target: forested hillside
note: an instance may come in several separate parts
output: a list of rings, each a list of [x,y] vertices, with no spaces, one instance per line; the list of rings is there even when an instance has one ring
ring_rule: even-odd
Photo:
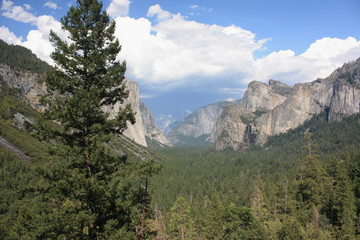
[[[158,152],[164,157],[164,169],[153,181],[155,210],[159,221],[163,221],[163,231],[172,239],[177,239],[181,231],[174,226],[174,222],[185,229],[189,235],[187,239],[355,239],[358,233],[358,216],[360,209],[359,179],[360,153],[360,115],[354,115],[339,123],[328,124],[325,113],[315,117],[300,127],[281,135],[270,138],[268,144],[262,148],[254,146],[246,151],[239,152],[230,150],[215,153],[212,148],[187,148],[169,149]],[[186,219],[182,219],[180,208],[187,209]]]
[[[338,116],[337,121],[327,121],[331,108],[322,108],[311,118],[286,133],[270,137],[264,146],[249,144],[239,152],[225,147],[218,151],[208,146],[179,147],[173,148],[152,144],[150,149],[145,149],[122,135],[129,122],[134,123],[135,119],[130,104],[119,107],[113,119],[104,110],[104,106],[113,106],[118,102],[123,103],[130,96],[124,84],[126,64],[116,60],[121,49],[119,41],[114,37],[115,23],[103,9],[102,1],[92,0],[78,1],[61,20],[62,27],[70,34],[70,43],[66,42],[54,32],[50,32],[50,40],[56,47],[52,57],[56,67],[51,68],[24,47],[9,45],[0,40],[0,61],[14,75],[19,74],[18,69],[45,75],[43,83],[47,91],[41,102],[45,106],[40,113],[20,99],[19,89],[10,88],[0,77],[0,239],[9,240],[55,239],[124,240],[132,239],[177,240],[236,240],[293,240],[322,239],[351,240],[360,239],[360,115],[357,110]],[[357,67],[350,75],[339,79],[339,83],[347,83],[355,76],[359,80]],[[272,81],[277,87],[273,91],[286,96],[289,89]],[[243,116],[236,114],[236,120],[246,122]],[[263,111],[254,111],[254,115],[263,115]],[[255,83],[254,90],[259,86],[265,84]],[[352,91],[353,99],[359,96]],[[200,138],[205,136],[202,131]]]
[[[360,231],[358,219],[360,208],[360,116],[356,115],[346,118],[341,122],[329,124],[326,120],[328,114],[324,112],[285,134],[271,137],[265,147],[252,146],[246,151],[238,151],[228,150],[217,152],[210,147],[176,148],[153,148],[152,153],[119,138],[113,139],[107,146],[113,156],[126,154],[133,167],[124,169],[123,190],[133,197],[122,204],[134,204],[135,208],[129,215],[131,224],[127,227],[139,228],[141,216],[137,209],[141,209],[144,203],[150,203],[149,194],[141,195],[147,174],[156,171],[159,166],[144,162],[142,167],[137,166],[140,157],[161,159],[162,170],[154,179],[145,182],[151,190],[152,201],[148,208],[146,239],[202,239],[358,239]],[[54,140],[47,142],[46,132],[39,132],[36,128],[48,129],[59,128],[58,125],[44,119],[43,115],[30,107],[17,98],[19,91],[2,84],[0,90],[0,134],[30,158],[32,163],[25,162],[4,147],[0,147],[0,188],[1,202],[0,239],[38,239],[42,236],[54,236],[58,233],[56,229],[64,227],[47,219],[67,215],[69,223],[78,221],[71,201],[67,197],[67,189],[73,185],[71,178],[62,183],[61,178],[73,173],[65,169],[68,164],[63,158],[64,152],[54,147]],[[49,203],[49,199],[62,199],[62,204],[56,212],[52,211],[54,205]],[[124,234],[131,239],[137,236]]]
[[[0,62],[5,63],[12,67],[19,68],[25,70],[31,71],[37,73],[44,73],[48,70],[50,66],[45,62],[36,57],[30,50],[24,47],[17,45],[10,45],[0,39]]]

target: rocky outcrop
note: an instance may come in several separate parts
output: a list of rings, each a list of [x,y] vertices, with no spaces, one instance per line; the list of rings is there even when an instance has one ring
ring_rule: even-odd
[[[146,138],[153,142],[154,142],[161,146],[173,146],[163,134],[156,124],[153,116],[151,112],[146,106],[143,102],[140,102],[140,113],[145,130],[145,134]]]
[[[193,143],[197,141],[203,143],[210,143],[214,142],[214,131],[216,122],[218,118],[222,112],[226,101],[216,103],[207,105],[198,109],[192,113],[183,120],[176,124],[167,136],[171,143],[176,144],[186,144]]]
[[[231,148],[237,150],[245,148],[256,141],[257,126],[254,120],[266,114],[276,107],[283,103],[287,98],[291,92],[292,88],[280,82],[271,79],[268,84],[256,81],[251,82],[248,86],[248,88],[244,95],[243,99],[237,102],[227,105],[224,109],[216,124],[214,136],[214,145],[216,150],[221,150],[227,148]]]
[[[132,125],[129,121],[127,125],[127,129],[123,133],[126,137],[143,146],[148,146],[145,137],[145,128],[142,120],[140,108],[140,104],[141,104],[138,84],[134,81],[126,78],[125,83],[126,87],[129,92],[129,96],[121,105],[120,101],[113,105],[104,107],[103,110],[110,114],[109,118],[114,118],[120,108],[128,104],[132,105],[132,109],[135,114],[135,124]]]
[[[329,121],[332,122],[337,121],[341,121],[344,116],[350,115],[356,113],[360,112],[360,96],[359,92],[360,86],[360,57],[356,62],[352,63],[345,64],[342,68],[337,69],[329,78],[334,82],[333,91],[333,95],[331,99],[329,113]]]
[[[360,112],[360,58],[356,61],[349,63],[338,69],[326,79],[321,79],[308,83],[296,84],[294,87],[290,88],[278,82],[271,81],[267,86],[257,82],[250,83],[249,88],[240,102],[226,107],[219,119],[216,125],[215,144],[215,149],[219,150],[227,148],[240,149],[246,148],[249,143],[264,144],[269,136],[280,134],[297,127],[316,114],[326,111],[328,111],[328,122],[341,121],[343,117]]]
[[[20,97],[30,105],[35,108],[39,110],[43,110],[43,106],[40,103],[40,99],[42,95],[46,93],[46,88],[45,84],[43,80],[45,76],[40,74],[27,71],[19,69],[12,68],[8,65],[0,62],[0,81],[6,84],[10,87],[20,89]]]
[[[323,81],[319,80],[314,82],[295,85],[291,93],[286,100],[271,111],[261,116],[255,120],[255,123],[257,132],[256,144],[263,144],[267,141],[267,137],[283,133],[300,125],[311,118],[315,114],[317,114],[323,111],[329,106],[332,93],[332,83],[329,81]]]
[[[271,110],[280,104],[283,103],[291,91],[291,87],[285,84],[278,81],[273,80],[269,80],[269,84],[261,83],[263,82],[254,81],[249,84],[247,90],[244,95],[243,99],[239,103],[240,105],[247,109],[251,111],[255,111],[259,110],[266,111]]]
[[[45,108],[40,103],[41,96],[46,93],[46,86],[43,80],[45,76],[43,75],[19,69],[12,68],[6,64],[0,62],[0,82],[2,82],[13,88],[20,89],[20,97],[30,105],[35,108],[42,111]],[[138,85],[136,82],[129,79],[125,79],[125,83],[129,92],[129,97],[124,101],[123,105],[118,102],[115,105],[104,107],[104,110],[110,114],[110,118],[114,117],[120,107],[130,103],[135,114],[136,123],[134,125],[128,124],[128,127],[123,134],[130,139],[143,146],[147,146],[146,137],[146,128],[144,125],[141,110],[141,103]],[[158,140],[166,145],[166,140],[161,140],[161,133],[158,131]],[[154,136],[154,131],[149,131],[150,135]],[[156,127],[152,126],[154,130]]]

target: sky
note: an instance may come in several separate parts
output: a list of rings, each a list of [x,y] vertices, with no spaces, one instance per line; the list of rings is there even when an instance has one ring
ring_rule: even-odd
[[[191,0],[103,0],[103,8],[116,23],[115,34],[122,46],[118,59],[127,63],[126,76],[138,82],[142,101],[150,108],[155,115],[166,114],[181,116],[187,110],[193,111],[202,106],[230,98],[241,99],[249,82],[254,80],[266,82],[270,79],[278,80],[290,85],[326,77],[337,68],[360,57],[360,0]],[[47,38],[51,28],[65,39],[67,35],[61,29],[60,18],[66,14],[70,6],[76,4],[75,0],[1,0],[0,38],[11,44],[18,44],[29,48],[40,58],[53,65],[50,54],[54,49]]]

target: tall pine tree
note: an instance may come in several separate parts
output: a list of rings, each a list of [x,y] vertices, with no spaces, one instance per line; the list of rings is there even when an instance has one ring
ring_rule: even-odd
[[[97,0],[77,0],[76,6],[71,7],[66,16],[61,19],[62,29],[68,33],[69,41],[62,40],[55,32],[50,32],[50,40],[56,48],[51,56],[55,63],[55,67],[46,81],[48,89],[50,93],[45,100],[48,105],[47,115],[53,120],[61,124],[62,128],[54,132],[58,139],[62,139],[63,145],[57,149],[63,158],[61,163],[45,172],[44,176],[52,182],[47,191],[48,204],[53,208],[42,214],[49,219],[49,225],[41,237],[52,239],[56,236],[62,236],[67,239],[135,239],[139,228],[143,203],[149,199],[141,184],[146,176],[150,176],[155,169],[151,166],[153,162],[143,163],[128,163],[125,157],[116,157],[107,150],[104,144],[114,134],[120,134],[127,128],[127,122],[135,123],[130,104],[118,110],[117,116],[109,120],[109,115],[103,111],[104,106],[113,105],[117,102],[122,103],[128,96],[124,81],[125,64],[116,60],[117,56],[121,49],[119,42],[114,36],[115,22],[110,20],[108,14],[102,10],[102,3]],[[142,236],[145,231],[139,231]]]

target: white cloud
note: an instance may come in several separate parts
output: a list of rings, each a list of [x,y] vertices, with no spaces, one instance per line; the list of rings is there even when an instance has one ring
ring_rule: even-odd
[[[20,22],[30,23],[38,28],[35,30],[30,30],[25,40],[16,37],[10,30],[5,27],[0,27],[1,38],[9,43],[17,44],[24,46],[28,48],[34,52],[38,57],[47,62],[51,64],[53,63],[50,57],[51,53],[54,49],[49,40],[49,34],[51,29],[58,34],[63,40],[67,39],[67,35],[61,28],[61,24],[51,16],[47,15],[40,16],[38,17],[28,12],[25,8],[30,9],[26,6],[23,7],[14,5],[14,3],[8,0],[3,0],[2,9],[2,15]]]
[[[226,75],[230,72],[247,72],[252,68],[253,62],[253,51],[261,49],[266,40],[256,41],[255,34],[236,26],[231,26],[225,27],[217,25],[209,25],[187,20],[179,14],[172,14],[164,10],[158,5],[149,7],[148,16],[156,17],[158,21],[155,26],[148,20],[143,18],[135,19],[128,17],[122,17],[116,18],[117,28],[116,34],[123,46],[121,57],[127,60],[129,72],[135,78],[147,83],[161,86],[161,88],[174,87],[180,84],[188,83],[199,77],[210,77]]]
[[[342,39],[332,38],[325,38],[315,41],[303,54],[299,55],[291,50],[282,50],[258,59],[254,58],[254,52],[266,48],[266,42],[270,39],[263,39],[257,40],[255,34],[251,32],[234,25],[228,26],[210,25],[188,20],[179,14],[173,14],[163,9],[158,4],[150,7],[147,13],[148,17],[155,17],[157,21],[153,24],[146,18],[135,19],[128,17],[119,17],[115,19],[117,24],[116,34],[122,45],[121,59],[126,59],[128,66],[128,74],[141,82],[164,90],[174,88],[180,85],[193,85],[197,81],[237,82],[239,87],[253,80],[257,80],[266,82],[271,78],[280,80],[290,84],[314,80],[319,77],[326,77],[335,69],[344,63],[360,56],[359,41],[353,38]],[[233,91],[234,94],[241,93],[242,89],[238,88]],[[230,93],[230,89],[224,88],[219,91]]]
[[[311,44],[310,47],[300,56],[310,59],[320,60],[318,59],[327,60],[333,58],[350,50],[355,47],[359,47],[359,42],[354,38],[353,37],[349,37],[346,39],[333,38],[325,37]]]
[[[1,26],[0,29],[0,38],[9,44],[13,44],[17,45],[21,44],[22,37],[19,38],[6,27],[5,26]]]
[[[195,5],[191,5],[189,6],[190,8],[191,9],[195,11],[202,11],[211,13],[213,10],[213,8],[209,8],[197,5],[193,4]],[[191,13],[194,14],[196,13]]]
[[[7,0],[3,0],[2,2],[2,6],[1,10],[7,10],[12,8],[14,3],[11,1]]]
[[[44,5],[44,6],[49,8],[52,9],[56,10],[57,9],[61,9],[61,7],[59,7],[56,3],[51,1],[47,1]]]
[[[55,49],[53,47],[51,44],[45,36],[47,35],[38,30],[32,30],[28,33],[27,40],[22,45],[30,49],[41,59],[51,64],[53,63],[51,58],[50,57],[51,52]]]
[[[30,49],[40,58],[50,64],[53,64],[50,54],[54,51],[54,47],[52,45],[49,40],[49,36],[50,30],[53,30],[61,39],[66,40],[68,35],[61,29],[61,24],[55,19],[51,16],[48,15],[38,16],[36,23],[37,28],[36,30],[32,30],[28,33],[26,41],[23,42],[22,45]]]
[[[112,0],[109,6],[106,10],[111,17],[127,16],[129,12],[129,7],[131,3],[131,1],[129,0]]]
[[[272,78],[289,84],[314,80],[319,77],[326,77],[335,69],[344,63],[360,57],[360,41],[350,37],[346,39],[332,38],[323,38],[313,42],[304,53],[296,53],[291,50],[283,50],[272,53],[264,57],[256,59],[253,52],[265,49],[268,39],[256,39],[256,34],[234,25],[228,26],[210,25],[188,20],[180,14],[173,14],[163,9],[158,5],[154,5],[149,8],[147,16],[156,18],[155,24],[145,18],[136,19],[126,16],[115,17],[116,27],[115,35],[119,38],[122,48],[119,59],[127,61],[128,70],[126,75],[137,80],[141,83],[163,91],[180,86],[199,86],[198,82],[210,84],[217,82],[214,86],[223,85],[217,90],[223,93],[242,95],[244,84],[252,80],[267,81]],[[51,63],[50,54],[54,49],[48,40],[50,29],[54,30],[63,40],[68,37],[61,29],[60,23],[51,16],[41,16],[37,17],[27,11],[25,7],[19,6],[8,0],[3,0],[1,9],[3,15],[18,21],[30,23],[38,28],[29,32],[25,41],[18,37],[5,27],[0,27],[1,38],[9,43],[20,44],[29,48],[42,59]],[[124,6],[127,14],[130,1],[114,1],[108,7],[114,17],[119,14],[119,8],[115,6]],[[226,83],[230,83],[234,88],[227,87]]]
[[[344,63],[360,57],[360,41],[358,41],[354,38],[350,37],[346,39],[332,38],[325,37],[312,43],[306,51],[300,55],[296,55],[293,51],[289,50],[274,52],[265,57],[255,61],[253,71],[246,80],[246,82],[254,80],[266,81],[272,78],[291,84],[302,82],[306,82],[314,80],[318,78],[324,78],[330,75],[336,68],[341,66]]]
[[[159,21],[171,18],[171,13],[167,11],[163,10],[159,4],[155,4],[157,5],[152,5],[148,10],[147,15],[148,17],[152,17],[156,16],[158,20]]]
[[[14,20],[26,23],[30,23],[34,24],[36,21],[36,16],[29,12],[22,6],[15,6],[13,2],[8,0],[3,0],[1,9],[2,11],[2,15],[11,19],[15,19]]]
[[[23,4],[23,6],[24,6],[26,10],[32,10],[32,9],[31,5],[27,4]]]

